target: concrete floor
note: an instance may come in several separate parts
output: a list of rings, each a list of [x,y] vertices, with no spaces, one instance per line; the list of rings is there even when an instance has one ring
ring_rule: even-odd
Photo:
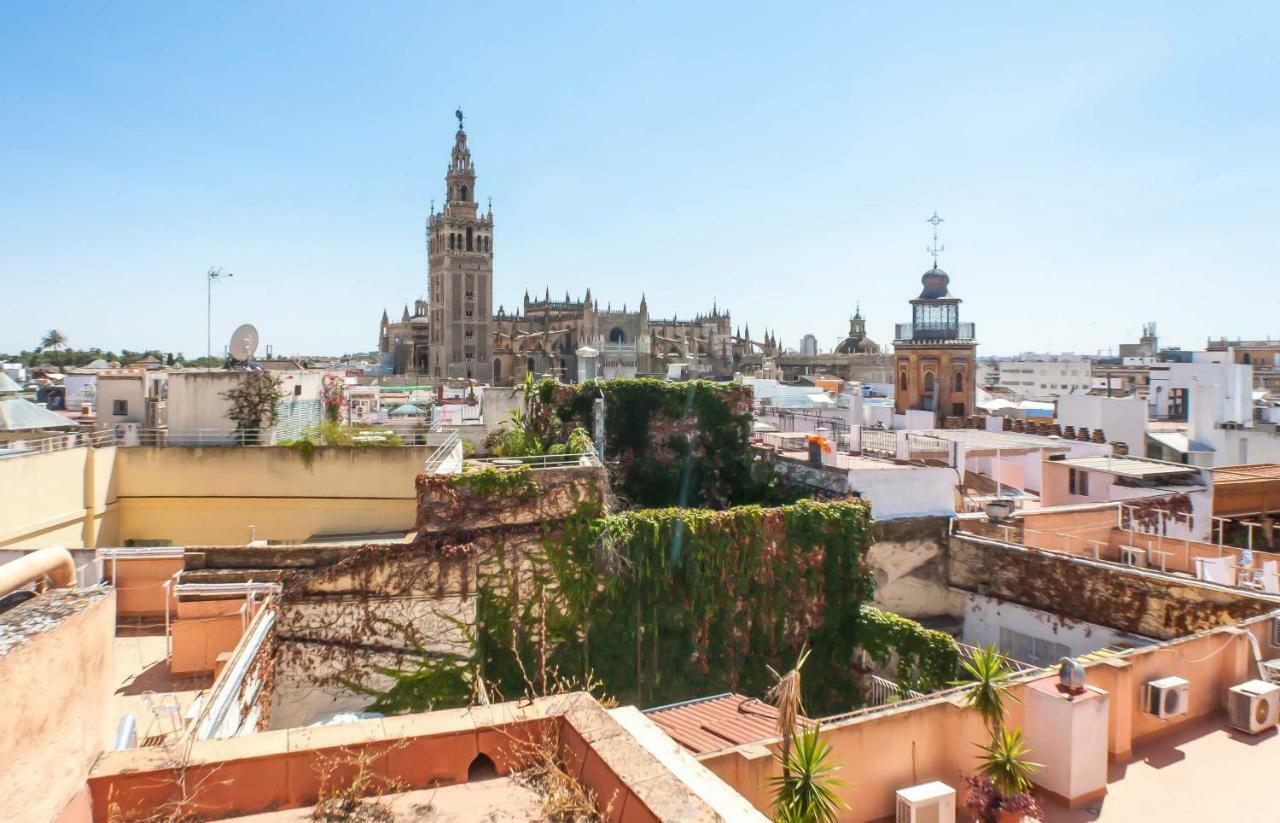
[[[1280,776],[1280,736],[1275,728],[1258,736],[1237,732],[1229,727],[1224,713],[1187,724],[1136,746],[1129,761],[1110,764],[1107,796],[1076,810],[1046,806],[1043,823],[1081,823],[1085,821],[1147,821],[1165,823],[1172,821],[1280,821],[1280,808],[1268,789]]]
[[[169,674],[166,653],[166,640],[162,621],[160,625],[125,623],[118,624],[114,646],[114,664],[117,687],[112,697],[111,715],[112,720],[107,747],[112,749],[119,719],[127,714],[134,714],[136,724],[138,745],[159,745],[163,738],[174,738],[175,722],[167,717],[157,718],[145,704],[142,694],[154,691],[153,701],[164,703],[176,700],[182,715],[188,713],[195,699],[212,685],[212,676],[174,677]]]

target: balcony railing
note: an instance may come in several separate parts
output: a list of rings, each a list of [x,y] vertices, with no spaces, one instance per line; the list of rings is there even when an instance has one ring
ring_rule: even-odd
[[[975,340],[975,325],[971,323],[909,323],[896,323],[895,339],[900,342],[931,341],[960,340]]]

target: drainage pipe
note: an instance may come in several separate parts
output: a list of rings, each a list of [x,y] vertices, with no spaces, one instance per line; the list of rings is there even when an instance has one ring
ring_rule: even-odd
[[[76,571],[72,555],[63,547],[47,547],[30,553],[16,560],[0,566],[0,597],[33,582],[48,578],[53,588],[70,588],[76,584]]]

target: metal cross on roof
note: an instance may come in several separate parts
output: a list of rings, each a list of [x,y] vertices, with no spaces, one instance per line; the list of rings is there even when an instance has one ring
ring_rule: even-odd
[[[926,222],[930,223],[933,227],[933,241],[932,246],[926,249],[932,255],[934,268],[938,268],[938,257],[939,253],[945,250],[945,246],[940,246],[938,242],[938,226],[945,220],[939,216],[936,211],[933,214]]]

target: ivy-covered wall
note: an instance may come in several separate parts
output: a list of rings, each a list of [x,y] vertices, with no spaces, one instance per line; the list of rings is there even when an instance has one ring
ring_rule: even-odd
[[[858,501],[802,502],[778,508],[744,506],[722,511],[675,508],[631,511],[601,517],[598,506],[584,504],[545,538],[532,557],[501,556],[480,573],[477,638],[485,677],[510,695],[559,676],[596,677],[607,693],[645,707],[730,690],[761,696],[773,682],[767,668],[788,670],[806,645],[813,650],[804,670],[806,708],[813,713],[838,712],[861,704],[859,648],[880,664],[899,657],[897,677],[906,686],[929,689],[942,686],[955,675],[956,651],[948,636],[866,605],[875,591],[866,559],[871,527],[868,508]]]
[[[687,506],[720,509],[739,504],[784,502],[787,498],[770,464],[753,461],[750,445],[752,390],[743,385],[705,381],[672,382],[642,378],[589,382],[579,385],[562,385],[548,379],[537,386],[540,403],[552,409],[567,431],[577,426],[592,432],[593,401],[602,393],[605,400],[605,453],[612,466],[613,490],[628,504],[639,507]]]

